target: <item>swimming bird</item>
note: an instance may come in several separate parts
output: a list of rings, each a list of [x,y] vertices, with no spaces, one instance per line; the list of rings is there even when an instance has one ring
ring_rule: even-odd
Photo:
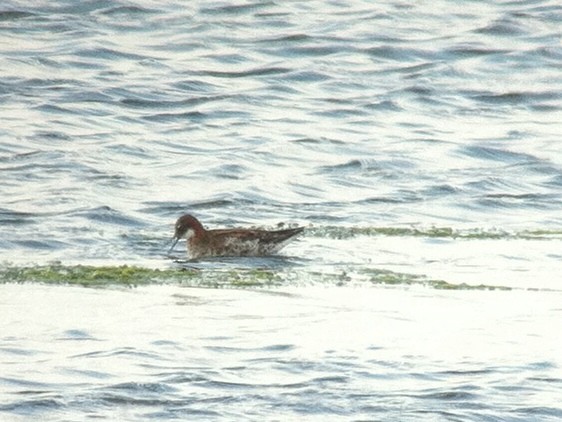
[[[175,231],[172,245],[169,252],[174,248],[180,239],[187,238],[187,252],[190,259],[209,257],[244,256],[268,256],[276,253],[296,236],[304,231],[304,227],[300,227],[271,231],[266,230],[237,228],[233,229],[217,229],[209,230],[205,229],[198,219],[191,215],[185,214],[178,219],[175,225]]]

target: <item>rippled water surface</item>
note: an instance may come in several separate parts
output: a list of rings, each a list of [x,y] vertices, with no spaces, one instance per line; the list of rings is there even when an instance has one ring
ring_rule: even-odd
[[[0,420],[110,420],[235,419],[462,420],[562,420],[562,347],[558,342],[562,297],[562,87],[561,6],[555,1],[380,2],[292,1],[237,2],[83,1],[7,1],[0,4],[0,313]],[[167,253],[175,219],[189,211],[209,227],[304,225],[306,233],[275,258],[186,261],[182,244],[170,257]]]

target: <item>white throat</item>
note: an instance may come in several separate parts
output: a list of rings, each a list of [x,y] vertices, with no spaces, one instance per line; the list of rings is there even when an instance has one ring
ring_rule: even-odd
[[[195,234],[195,230],[191,228],[187,230],[184,237],[188,241],[192,238],[193,238]]]

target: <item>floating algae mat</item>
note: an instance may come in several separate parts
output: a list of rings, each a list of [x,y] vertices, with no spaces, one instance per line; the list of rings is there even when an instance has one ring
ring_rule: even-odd
[[[306,285],[340,285],[351,284],[391,286],[410,286],[417,285],[436,289],[459,290],[511,290],[509,287],[480,284],[480,285],[457,284],[441,280],[432,279],[423,275],[403,273],[380,269],[359,267],[354,269],[327,271],[296,269],[244,268],[215,269],[187,268],[182,267],[163,269],[155,269],[136,266],[121,265],[115,266],[96,266],[82,265],[68,266],[60,264],[21,267],[13,266],[6,266],[0,269],[0,283],[37,283],[75,285],[90,287],[119,286],[131,287],[152,284],[177,284],[191,287],[226,288],[259,288]]]
[[[281,280],[273,271],[263,269],[227,270],[204,270],[188,268],[154,269],[137,266],[122,265],[118,266],[92,266],[82,265],[68,266],[57,264],[50,265],[22,267],[10,266],[0,269],[0,282],[7,283],[35,282],[50,284],[62,284],[88,286],[135,286],[151,284],[181,284],[204,287],[212,287],[231,286],[235,287],[272,285]]]
[[[392,271],[377,269],[366,269],[362,272],[369,276],[371,282],[375,284],[392,285],[423,285],[437,289],[444,290],[512,290],[511,287],[481,284],[477,285],[473,285],[464,283],[456,284],[442,280],[432,279],[422,275],[392,272]]]
[[[307,228],[307,235],[311,236],[332,238],[339,239],[352,238],[358,236],[378,236],[401,237],[412,237],[477,240],[484,240],[491,239],[495,240],[506,239],[539,240],[559,239],[562,238],[562,230],[538,230],[508,231],[496,229],[475,229],[459,230],[448,227],[426,227],[428,228],[416,227],[351,227],[325,226]]]
[[[157,270],[140,267],[123,265],[119,266],[88,266],[84,265],[68,266],[56,265],[50,265],[23,267],[8,267],[0,270],[0,276],[4,282],[36,282],[58,284],[72,284],[88,286],[105,285],[139,285],[153,283],[166,280],[180,280],[180,276],[183,278],[192,276],[191,271],[171,270]]]

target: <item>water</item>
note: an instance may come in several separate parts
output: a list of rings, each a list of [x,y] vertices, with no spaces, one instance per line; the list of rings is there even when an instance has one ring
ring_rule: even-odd
[[[559,363],[560,349],[558,335],[561,310],[558,296],[536,292],[439,292],[421,289],[375,289],[336,287],[291,288],[281,291],[209,290],[164,286],[130,290],[105,290],[33,285],[6,285],[2,295],[17,312],[4,312],[2,385],[7,397],[0,409],[12,420],[81,420],[95,417],[120,420],[251,419],[260,420],[321,419],[327,416],[358,420],[559,420],[559,394],[562,383]]]
[[[562,9],[556,2],[359,2],[133,2],[7,1],[0,6],[0,223],[0,420],[78,420],[104,418],[113,420],[234,419],[271,420],[340,418],[350,420],[561,420],[562,348],[557,340],[560,316],[562,239],[562,90],[560,32]],[[306,225],[306,234],[275,258],[186,261],[179,245],[171,258],[166,254],[175,219],[185,211],[197,215],[207,227]]]

